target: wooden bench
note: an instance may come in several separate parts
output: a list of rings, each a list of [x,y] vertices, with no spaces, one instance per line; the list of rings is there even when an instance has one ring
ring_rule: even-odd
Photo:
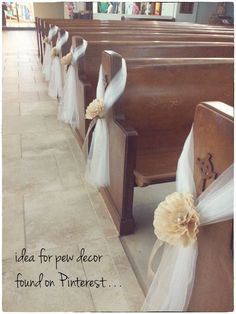
[[[176,164],[184,142],[192,124],[196,105],[206,99],[210,101],[217,99],[233,105],[233,59],[207,59],[203,60],[197,59],[150,59],[127,59],[127,82],[125,91],[118,102],[113,106],[108,125],[110,137],[110,185],[106,188],[101,190],[102,194],[120,234],[125,235],[133,232],[135,226],[132,208],[133,202],[133,192],[135,186],[143,187],[152,184],[167,182],[175,180]],[[121,65],[121,58],[118,54],[105,51],[102,56],[102,62],[108,84]]]
[[[52,25],[56,25],[60,27],[64,27],[65,25],[70,26],[78,26],[76,27],[85,26],[89,28],[92,26],[98,27],[105,26],[110,26],[115,27],[116,25],[119,29],[123,27],[133,28],[135,29],[139,27],[147,28],[151,29],[153,28],[160,29],[163,31],[171,31],[169,30],[180,32],[206,32],[218,34],[233,34],[234,28],[228,29],[224,27],[204,25],[199,24],[199,25],[188,23],[171,23],[171,25],[168,23],[149,21],[122,21],[124,22],[118,21],[96,20],[89,21],[79,20],[53,19],[44,19],[36,18],[36,30],[39,37],[44,37],[40,40],[41,42],[48,33],[49,29]]]
[[[80,31],[68,28],[67,30],[69,33],[69,37],[66,50],[70,49],[72,42],[72,36],[78,36],[82,37],[88,41],[91,40],[97,40],[120,41],[125,41],[123,40],[132,41],[172,41],[199,42],[221,42],[222,37],[220,37],[209,35],[210,36],[204,35],[199,38],[198,33],[195,38],[192,34],[179,34],[177,35],[161,33],[154,33],[142,31],[138,32],[122,31],[116,32],[106,31],[100,31],[96,30],[95,32],[85,30],[85,31],[80,30]],[[66,29],[60,29],[60,36],[64,33]],[[230,43],[232,38],[227,37]],[[54,39],[54,46],[56,42],[56,36]]]
[[[226,42],[230,41],[233,42],[233,37],[232,33],[226,35],[225,33],[213,33],[208,30],[203,32],[195,31],[198,29],[196,28],[187,33],[187,32],[180,33],[184,30],[174,30],[176,31],[175,35],[172,30],[167,29],[163,28],[159,29],[159,31],[154,28],[141,27],[131,28],[130,26],[122,28],[119,27],[99,25],[95,26],[88,24],[88,26],[80,25],[74,27],[70,24],[67,28],[65,22],[63,28],[69,31],[72,37],[73,34],[83,36],[84,33],[91,33],[91,35],[96,36],[96,33],[99,32],[101,36],[103,33],[103,38],[108,40],[117,38],[117,40],[121,40],[124,33],[129,34],[131,39],[138,39],[142,33],[146,40],[179,41],[202,41],[206,42],[213,41],[221,42],[222,41]],[[43,54],[45,48],[43,44],[43,40],[48,33],[49,29],[53,24],[46,24],[45,30],[45,34],[43,34],[43,31],[39,41],[41,47],[39,48],[41,57],[41,63],[43,60]],[[57,44],[56,43],[56,37],[54,37],[53,45]],[[71,41],[71,36],[69,39],[69,44]]]
[[[176,42],[134,42],[120,41],[116,42],[110,41],[89,41],[85,55],[79,60],[79,84],[78,89],[80,90],[79,109],[79,126],[77,129],[77,133],[80,146],[82,146],[89,125],[89,121],[85,120],[85,114],[87,106],[95,97],[97,80],[98,80],[98,74],[101,58],[102,51],[107,49],[116,51],[126,58],[163,57],[173,58],[184,57],[233,57],[233,43],[194,43],[182,42],[184,43]],[[82,39],[78,37],[73,37],[73,46],[76,47],[81,44]],[[62,55],[67,54],[68,45],[65,45],[62,49]]]
[[[216,26],[199,24],[187,23],[183,23],[179,22],[170,24],[168,23],[149,21],[123,21],[99,20],[85,21],[79,20],[57,19],[39,19],[41,25],[45,28],[49,24],[61,26],[65,25],[78,26],[84,25],[88,27],[93,26],[113,26],[122,27],[126,26],[131,27],[137,27],[154,28],[158,29],[158,28],[175,30],[176,29],[181,29],[184,31],[189,29],[196,31],[207,31],[222,32],[226,33],[234,31],[233,27],[229,28]]]
[[[183,32],[183,35],[186,35],[186,40],[192,40],[191,33],[196,33],[196,37],[193,41],[226,41],[233,40],[232,33],[227,33],[223,32],[220,33],[216,32],[212,35],[212,30],[200,30],[200,32],[197,28],[187,29],[174,29],[174,31],[167,28],[155,28],[153,27],[148,28],[143,26],[122,26],[110,24],[109,26],[105,26],[108,24],[102,24],[100,23],[96,25],[87,23],[86,25],[79,23],[77,25],[73,22],[65,22],[62,24],[64,28],[68,28],[68,30],[72,31],[72,29],[84,31],[89,32],[97,32],[99,27],[100,31],[105,30],[109,31],[104,33],[118,32],[117,36],[123,31],[132,30],[132,34],[136,32],[140,33],[140,30],[150,36],[149,32],[155,32],[158,36],[158,29],[160,34],[161,31],[161,38],[163,41],[165,37],[163,33],[169,32],[173,33],[174,32],[178,32],[175,40],[181,40],[180,32]],[[39,35],[40,39],[39,41],[41,44],[46,35],[47,36],[49,28],[54,24],[44,23],[47,25],[41,26],[41,30],[42,36]],[[41,46],[39,49],[41,52],[41,60],[43,56],[43,49]],[[169,40],[174,39],[172,35],[169,34],[170,37]],[[213,39],[206,39],[210,36]],[[58,23],[59,28],[60,27],[61,23]],[[65,26],[68,25],[68,27]]]
[[[135,29],[139,27],[154,29],[152,28],[160,29],[163,31],[171,31],[169,30],[180,32],[206,32],[218,34],[233,34],[234,29],[228,29],[223,27],[215,26],[198,25],[189,23],[172,23],[171,25],[167,23],[151,21],[118,21],[110,21],[94,20],[90,21],[82,20],[77,20],[55,19],[44,19],[36,18],[36,28],[39,46],[38,47],[39,53],[42,57],[41,45],[43,40],[48,33],[50,26],[55,25],[62,27],[66,25],[69,26],[78,26],[76,27],[85,26],[88,28],[87,29],[93,26],[109,26],[121,28],[122,27],[134,28]]]
[[[175,18],[174,17],[170,17],[166,16],[165,17],[156,15],[156,16],[151,17],[149,16],[143,16],[143,17],[139,15],[138,15],[134,17],[131,17],[121,16],[121,20],[124,21],[133,21],[131,20],[140,21],[146,21],[147,19],[151,21],[157,21],[174,22],[175,20]]]
[[[199,312],[226,312],[233,311],[233,254],[232,250],[233,230],[233,220],[213,224],[200,227],[200,231],[198,237],[198,255],[195,280],[188,311]],[[202,183],[204,179],[204,175],[200,169],[198,159],[200,159],[205,165],[209,164],[209,152],[211,156],[209,170],[213,167],[212,171],[218,176],[232,164],[234,160],[234,138],[233,109],[223,103],[215,102],[210,103],[203,103],[197,106],[194,121],[194,139],[195,181],[198,196],[202,193],[203,189]],[[213,182],[211,180],[206,180],[206,187]]]
[[[179,41],[202,42],[233,42],[233,36],[230,35],[200,34],[176,33],[178,34],[155,32],[150,32],[142,30],[136,30],[135,32],[127,29],[123,30],[110,29],[102,28],[98,28],[94,29],[90,28],[89,29],[85,28],[76,29],[72,28],[62,28],[62,35],[65,31],[68,31],[70,36],[69,35],[68,45],[70,48],[72,41],[72,36],[78,36],[82,37],[87,40],[91,40],[99,36],[100,40],[111,40],[115,41],[130,40],[135,40],[156,41],[154,40],[163,41]],[[53,47],[56,44],[57,36],[54,36],[53,41]]]

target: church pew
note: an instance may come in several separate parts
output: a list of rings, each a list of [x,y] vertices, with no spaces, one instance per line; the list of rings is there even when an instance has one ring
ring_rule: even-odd
[[[48,33],[49,28],[52,24],[45,23],[47,25],[41,28],[46,31],[43,32],[46,33],[42,36],[44,38]],[[90,31],[90,29],[92,32],[92,28],[91,28],[93,24],[89,23],[85,24],[77,23],[78,26],[79,25],[88,25],[87,29],[85,30]],[[76,25],[76,23],[74,23],[74,21],[67,20],[67,22],[65,19],[64,25],[66,25],[69,27],[68,25]],[[161,30],[163,32],[173,32],[173,30],[167,29],[162,27],[162,28],[158,29]],[[196,27],[188,31],[190,32],[194,32],[201,33],[202,29],[200,32]],[[114,27],[114,24],[113,24],[110,23],[109,29],[108,27],[109,32],[111,32]],[[142,27],[142,31],[147,30],[148,30],[149,32],[150,28],[147,28],[146,23],[144,27],[143,25]],[[105,24],[99,23],[96,27],[95,31],[96,29],[97,31],[97,27],[105,27],[100,25],[109,25],[109,24]],[[209,32],[211,35],[212,30],[204,30],[204,34],[205,32]],[[115,25],[119,26],[118,27],[119,33],[121,28],[120,24],[116,24]],[[185,33],[187,28],[182,28],[182,30],[181,31]],[[128,29],[131,30],[129,29],[133,26],[128,26],[127,30]],[[228,40],[225,38],[224,36],[222,40]],[[43,51],[43,47],[38,50]],[[136,27],[135,25],[135,30],[138,29],[137,25]],[[219,35],[219,33],[215,33],[214,35]],[[203,40],[206,40],[206,37],[204,36]],[[40,42],[41,40],[41,42],[44,40],[41,38]],[[219,37],[217,40],[221,40]],[[60,26],[60,23],[57,24]],[[152,30],[155,30],[153,27]],[[41,55],[43,56],[42,52]],[[229,36],[228,39],[230,39]],[[200,38],[197,39],[200,40]],[[141,31],[141,28],[139,28],[140,29]]]
[[[38,24],[40,33],[43,32],[43,38],[47,35],[49,28],[49,24],[53,25],[57,25],[60,27],[64,25],[71,25],[71,26],[75,25],[79,26],[83,25],[87,27],[91,27],[93,25],[98,26],[96,25],[103,26],[113,26],[124,27],[121,25],[125,25],[130,28],[132,27],[136,28],[137,26],[147,28],[166,29],[178,30],[179,29],[185,32],[189,30],[192,31],[202,32],[200,31],[209,32],[219,32],[227,34],[233,34],[234,29],[227,29],[224,27],[188,23],[172,23],[170,26],[169,23],[152,21],[122,21],[96,20],[88,20],[90,21],[83,20],[79,20],[57,19],[39,19],[38,17],[39,22]]]
[[[233,36],[224,36],[213,34],[202,34],[180,33],[174,34],[170,33],[166,33],[161,31],[161,33],[153,32],[149,32],[149,30],[141,30],[131,31],[128,29],[120,31],[112,30],[105,31],[101,29],[96,29],[94,32],[94,29],[86,30],[82,29],[78,30],[73,28],[61,28],[60,31],[61,35],[67,30],[69,33],[68,46],[71,46],[72,36],[80,36],[88,40],[92,40],[94,36],[96,38],[98,31],[100,34],[100,40],[124,40],[125,36],[129,40],[142,40],[151,41],[155,40],[162,41],[180,41],[209,42],[213,41],[214,42],[232,42]],[[56,39],[55,37],[54,42],[55,44]]]
[[[198,24],[188,23],[183,23],[179,22],[170,24],[168,23],[149,21],[119,21],[113,20],[115,21],[107,20],[75,20],[61,19],[63,20],[57,19],[41,19],[41,23],[43,23],[45,27],[47,23],[48,24],[52,24],[60,26],[67,25],[78,25],[78,26],[82,25],[89,26],[94,25],[105,26],[113,26],[124,27],[122,26],[137,27],[155,28],[178,29],[182,29],[184,30],[189,29],[202,31],[201,30],[211,31],[211,30],[219,32],[233,32],[233,28],[227,28],[218,26]]]
[[[94,36],[99,32],[100,36],[103,36],[104,40],[108,39],[118,40],[122,40],[123,38],[128,36],[128,40],[134,39],[138,40],[139,36],[143,38],[139,40],[149,40],[172,41],[184,41],[207,42],[233,42],[233,36],[231,35],[202,34],[180,33],[173,34],[171,33],[151,32],[140,30],[132,31],[128,29],[120,30],[108,28],[101,28],[95,27],[97,28],[80,28],[80,30],[76,30],[68,29],[70,36],[69,35],[68,45],[70,45],[73,35],[85,36],[84,34],[90,33],[87,35]],[[55,36],[52,41],[54,46],[56,43],[57,37]],[[44,51],[44,47],[40,50]]]
[[[210,42],[208,41],[223,42],[233,42],[233,35],[217,34],[200,33],[172,32],[173,31],[168,32],[165,30],[158,30],[142,29],[136,28],[135,30],[128,28],[119,29],[121,28],[103,27],[93,27],[95,28],[89,27],[90,28],[84,27],[68,27],[64,26],[63,29],[74,35],[78,35],[83,36],[83,33],[90,33],[94,35],[98,32],[108,36],[115,36],[119,38],[123,34],[128,34],[139,37],[140,35],[150,37],[154,37],[149,40],[173,40],[180,41],[178,40],[187,41],[204,41]]]
[[[180,23],[176,24],[170,28],[171,27],[166,27],[166,24],[162,24],[161,26],[155,26],[152,24],[146,22],[136,23],[132,22],[130,23],[126,23],[118,21],[86,21],[84,23],[78,19],[76,24],[75,20],[65,20],[61,22],[52,21],[54,22],[44,21],[43,29],[46,31],[45,37],[49,29],[52,25],[56,25],[60,27],[75,27],[79,28],[82,27],[86,27],[87,30],[92,27],[107,27],[112,28],[116,27],[119,31],[123,28],[132,29],[132,30],[141,29],[152,31],[172,32],[197,33],[212,33],[220,35],[221,34],[233,34],[233,30],[226,30],[225,28],[221,29],[213,29],[209,27],[193,26],[190,27],[185,25],[184,27],[179,26]],[[193,25],[195,24],[190,24]]]
[[[87,105],[94,99],[96,91],[96,86],[98,77],[98,73],[101,60],[101,55],[103,50],[115,50],[126,58],[144,58],[165,57],[169,58],[190,57],[233,57],[233,44],[229,43],[198,43],[162,42],[133,42],[93,41],[89,41],[85,55],[79,60],[79,79],[80,77],[79,86],[80,94],[79,105],[79,126],[76,130],[80,146],[82,146],[89,123],[85,118],[85,113]],[[81,38],[75,37],[73,39],[73,46],[76,47],[81,43]],[[62,53],[65,54],[65,53],[62,49]]]
[[[198,238],[198,254],[195,279],[193,289],[188,308],[189,312],[229,312],[233,311],[233,254],[232,250],[233,232],[233,220],[213,224],[200,227]],[[234,162],[234,134],[233,109],[225,104],[217,102],[206,102],[197,106],[194,119],[194,157],[195,165],[194,170],[195,184],[197,188],[197,195],[200,195],[204,189],[203,182],[205,182],[205,188],[211,184],[216,176],[218,177],[225,170]],[[208,166],[208,179],[206,179],[206,173],[201,170],[203,165]],[[200,168],[199,158],[202,162]],[[212,157],[209,160],[209,153]]]
[[[210,101],[218,100],[233,104],[233,59],[208,59],[203,60],[197,59],[161,59],[157,60],[139,59],[127,59],[127,83],[124,93],[113,107],[108,120],[110,153],[110,185],[106,188],[101,189],[103,197],[120,234],[125,235],[134,232],[135,224],[132,208],[133,204],[133,192],[135,186],[144,187],[151,184],[175,181],[176,164],[186,137],[192,124],[196,105],[206,99]],[[105,75],[108,83],[121,66],[121,57],[113,52],[106,51],[102,55],[102,62]]]
[[[71,29],[66,29],[69,33],[69,38],[67,42],[67,51],[72,43],[72,36],[80,36],[87,40],[95,40],[99,35],[99,40],[111,40],[116,41],[114,40],[120,41],[125,40],[130,41],[128,40],[153,41],[179,41],[202,42],[232,42],[233,37],[229,36],[207,35],[203,35],[195,34],[197,35],[189,34],[180,34],[172,35],[174,34],[156,33],[151,33],[143,31],[132,32],[128,31],[105,31],[97,30],[94,32],[85,30],[85,31],[81,30],[79,31]],[[65,32],[65,28],[60,30],[61,36]],[[56,42],[56,37],[54,37],[53,44],[54,46]]]
[[[89,28],[93,25],[101,27],[102,26],[112,26],[112,27],[116,26],[120,28],[124,26],[121,25],[126,25],[130,28],[144,27],[145,29],[150,28],[162,29],[162,31],[171,29],[178,31],[178,29],[184,32],[188,31],[195,32],[220,32],[225,34],[229,34],[228,32],[232,32],[234,31],[229,29],[227,33],[224,27],[206,26],[188,23],[175,23],[170,27],[168,27],[168,23],[147,21],[142,22],[142,21],[137,22],[131,21],[132,22],[110,21],[94,21],[78,20],[56,19],[41,19],[37,18],[38,23],[36,23],[36,30],[39,31],[39,37],[41,37],[40,34],[43,33],[43,38],[40,39],[40,41],[43,41],[44,37],[47,36],[50,24],[53,25],[58,25],[59,27],[63,25],[69,25],[73,26],[77,25],[79,27],[83,25]]]

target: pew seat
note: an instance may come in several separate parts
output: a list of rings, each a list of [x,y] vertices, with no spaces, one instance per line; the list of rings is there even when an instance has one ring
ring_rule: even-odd
[[[137,152],[136,163],[136,167],[134,171],[135,181],[136,186],[143,187],[153,184],[161,183],[166,182],[170,182],[175,180],[175,171],[178,157],[177,158],[179,150],[174,148],[172,153],[169,149],[161,151],[157,149],[152,151],[148,150],[144,151],[141,150]]]

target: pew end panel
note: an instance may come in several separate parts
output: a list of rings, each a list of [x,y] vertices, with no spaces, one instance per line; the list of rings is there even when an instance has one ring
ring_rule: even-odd
[[[92,89],[91,83],[87,78],[85,72],[86,68],[84,62],[84,56],[81,56],[77,62],[78,68],[78,82],[77,80],[78,88],[78,107],[79,119],[78,124],[76,127],[75,131],[78,142],[81,148],[83,147],[84,141],[86,134],[86,132],[89,126],[89,121],[85,119],[85,117],[86,109],[88,105],[95,97],[95,91],[96,90]],[[72,48],[74,49],[82,44],[83,40],[83,38],[79,36],[72,36],[71,41]],[[68,49],[68,44],[67,47]]]
[[[195,280],[188,311],[202,311],[206,312],[233,311],[233,255],[232,251],[233,227],[233,220],[213,224],[200,227],[200,231],[198,235],[198,255]],[[223,103],[217,102],[206,102],[198,105],[196,111],[194,119],[194,177],[198,196],[208,186],[227,168],[233,163],[233,108]]]
[[[132,212],[134,180],[133,171],[135,168],[136,155],[137,139],[137,132],[126,124],[122,119],[113,119],[113,113],[111,109],[107,118],[109,133],[109,156],[110,178],[110,184],[108,187],[100,189],[102,195],[120,235],[129,234],[134,232],[135,224]],[[112,51],[104,51],[102,54],[102,61],[105,83],[107,86],[120,69],[122,64],[122,59],[120,55],[115,53]],[[128,150],[132,152],[129,156],[125,153]]]
[[[109,134],[109,149],[110,183],[108,187],[99,189],[102,195],[120,235],[133,234],[135,227],[135,223],[132,211],[133,203],[134,181],[133,170],[135,169],[137,142],[137,132],[132,128],[122,123],[124,121],[113,120],[110,115],[108,120]],[[133,152],[127,155],[126,151]]]

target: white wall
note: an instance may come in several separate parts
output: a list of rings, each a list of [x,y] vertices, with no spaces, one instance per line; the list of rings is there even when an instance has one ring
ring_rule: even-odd
[[[177,3],[165,2],[166,3],[162,3],[161,14],[163,16],[168,16],[175,17],[176,15],[176,11]]]
[[[93,19],[96,20],[121,20],[121,17],[124,15],[120,14],[116,14],[100,13],[94,13],[93,15]]]
[[[35,17],[48,18],[64,18],[64,3],[62,2],[35,2],[33,3],[34,9],[34,13]]]

